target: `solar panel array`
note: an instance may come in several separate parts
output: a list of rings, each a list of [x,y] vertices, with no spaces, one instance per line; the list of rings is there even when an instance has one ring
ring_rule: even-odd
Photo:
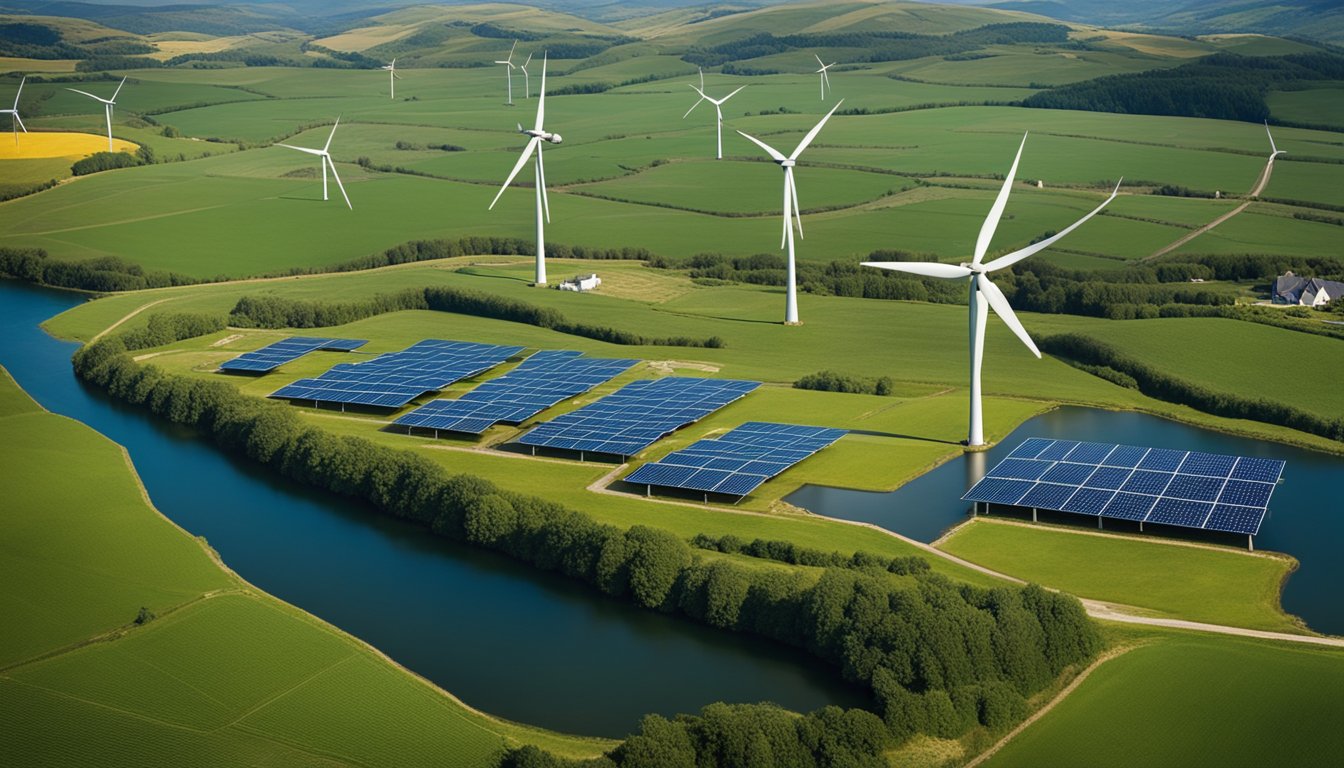
[[[759,386],[760,382],[672,376],[658,379],[636,381],[589,405],[541,424],[518,440],[525,445],[627,456],[633,455],[662,437],[717,410],[747,394]]]
[[[288,337],[260,349],[242,354],[221,364],[221,370],[232,371],[265,373],[315,350],[352,351],[366,344],[366,340],[308,337]]]
[[[1257,534],[1267,512],[1268,502],[1286,464],[1280,460],[1229,456],[1188,451],[1038,438],[1031,438],[1022,443],[962,497],[967,500],[1047,509],[1071,513],[1252,535]]]
[[[744,496],[768,480],[830,445],[845,434],[847,430],[761,422],[748,422],[717,438],[700,440],[653,463],[646,464],[625,478],[625,482]]]
[[[272,393],[270,397],[395,408],[400,407],[426,392],[439,390],[457,381],[491,369],[523,350],[521,346],[502,346],[458,341],[424,340],[398,352],[387,353],[361,363],[336,365],[317,378],[301,379]]]
[[[586,358],[576,351],[542,351],[533,355],[512,371],[503,376],[486,382],[455,400],[435,400],[397,419],[394,423],[403,426],[479,434],[497,423],[519,423],[562,401],[586,392],[624,372],[636,364],[637,360]]]

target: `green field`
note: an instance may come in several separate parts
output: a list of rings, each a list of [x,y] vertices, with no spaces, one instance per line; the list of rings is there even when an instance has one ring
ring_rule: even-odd
[[[1344,747],[1344,734],[1336,725],[1344,697],[1344,655],[1337,649],[1293,647],[1239,639],[1172,633],[1103,664],[1073,693],[984,764],[999,767],[1180,765],[1209,767],[1282,765],[1326,766],[1335,764]]]
[[[0,452],[9,479],[0,546],[7,630],[0,638],[0,717],[6,724],[0,762],[16,765],[88,764],[149,766],[271,764],[302,765],[493,765],[504,745],[530,741],[569,754],[595,754],[606,743],[565,737],[496,721],[472,710],[390,662],[371,648],[308,615],[253,589],[217,563],[207,548],[151,509],[122,450],[82,424],[42,411],[0,369],[0,421],[6,438]],[[132,623],[142,606],[159,615],[141,627]],[[84,482],[66,482],[71,465],[79,466]]]
[[[1032,582],[1051,585],[1082,597],[1135,607],[1160,616],[1273,631],[1298,631],[1298,623],[1281,611],[1278,592],[1295,564],[1286,557],[1163,542],[1158,536],[1146,540],[1040,526],[1029,526],[981,518],[957,529],[938,544],[939,548],[956,556]]]

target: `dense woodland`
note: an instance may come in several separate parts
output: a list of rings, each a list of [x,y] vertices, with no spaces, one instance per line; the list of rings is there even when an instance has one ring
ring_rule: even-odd
[[[127,352],[218,329],[220,318],[175,313],[151,318],[146,331],[113,336],[79,350],[74,362],[78,376],[117,397],[211,436],[221,446],[262,463],[289,478],[365,502],[379,512],[412,521],[446,537],[490,549],[545,571],[556,572],[635,605],[805,649],[872,694],[877,713],[826,708],[800,719],[768,705],[737,707],[713,705],[697,716],[645,719],[641,730],[598,763],[626,766],[682,764],[881,765],[880,751],[920,733],[952,738],[978,727],[1000,732],[1025,716],[1028,697],[1095,655],[1102,642],[1076,599],[1034,587],[985,589],[957,583],[903,560],[860,555],[840,564],[825,563],[818,574],[753,567],[732,559],[699,557],[692,545],[668,532],[639,525],[625,531],[545,499],[506,491],[477,476],[452,475],[423,457],[306,425],[291,407],[243,395],[226,382],[174,375],[134,362]],[[819,557],[763,542],[737,548],[739,558],[757,548],[777,559]],[[528,749],[509,758],[519,765],[549,765],[550,757]],[[700,536],[697,541],[723,552],[736,548],[732,542]]]

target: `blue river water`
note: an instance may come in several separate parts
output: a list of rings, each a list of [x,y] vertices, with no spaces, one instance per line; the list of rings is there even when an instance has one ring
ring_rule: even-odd
[[[25,390],[49,410],[75,418],[126,447],[157,508],[191,533],[205,537],[229,566],[255,585],[356,635],[476,707],[501,717],[568,732],[618,737],[634,730],[643,714],[693,712],[713,701],[743,702],[770,701],[804,712],[832,703],[848,707],[865,705],[865,693],[841,682],[837,673],[800,651],[712,629],[603,598],[587,588],[491,554],[459,546],[351,503],[280,479],[245,460],[236,459],[188,431],[111,400],[74,378],[69,359],[78,345],[53,339],[38,327],[41,322],[83,301],[81,296],[0,280],[0,362]]]
[[[1344,511],[1339,492],[1344,486],[1344,457],[1219,433],[1144,414],[1064,406],[1028,420],[988,452],[963,455],[887,494],[807,485],[786,498],[787,502],[826,516],[868,522],[920,541],[931,542],[969,517],[972,505],[959,499],[972,484],[1026,438],[1035,437],[1096,441],[1286,460],[1283,478],[1272,498],[1269,512],[1255,541],[1256,548],[1286,553],[1296,557],[1301,565],[1289,578],[1281,596],[1284,610],[1302,618],[1313,630],[1344,635],[1344,602],[1338,594],[1344,578]],[[1245,547],[1245,537],[1184,531],[1155,525],[1147,531],[1157,537],[1192,538]],[[1050,522],[1094,526],[1096,518],[1042,512]],[[1108,528],[1137,532],[1137,525],[1106,521]]]

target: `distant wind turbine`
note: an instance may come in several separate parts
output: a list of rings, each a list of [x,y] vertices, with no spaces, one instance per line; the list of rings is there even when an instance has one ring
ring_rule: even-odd
[[[684,115],[683,119],[689,115],[701,101],[707,101],[715,106],[717,119],[716,124],[717,150],[715,159],[722,159],[723,155],[722,148],[722,134],[723,116],[721,108],[724,103],[746,87],[744,84],[720,99],[711,98],[704,92],[703,73],[701,71],[701,83],[699,87],[692,84],[688,85],[701,96]]]
[[[824,101],[826,97],[826,91],[830,86],[828,74],[829,68],[835,65],[836,61],[825,65],[818,55],[814,54],[820,67],[816,72],[820,77],[820,81],[821,99]]]
[[[533,54],[530,52],[524,64],[519,67],[519,70],[524,74],[525,80],[525,99],[530,99],[530,79],[527,67],[528,67],[532,58]]]
[[[1266,130],[1271,146],[1272,153],[1270,159],[1272,160],[1280,154],[1284,154],[1287,152],[1280,150],[1278,150],[1275,144],[1266,119],[1265,124]],[[17,99],[16,101],[16,107],[17,105]]]
[[[1007,202],[1026,140],[1025,134],[1016,157],[978,235],[972,261],[958,265],[933,262],[864,262],[863,265],[935,278],[956,279],[969,278],[970,370],[970,420],[967,444],[972,447],[984,445],[981,393],[981,370],[988,309],[992,308],[1020,340],[1040,359],[1041,354],[1016,316],[1001,290],[988,278],[988,274],[1008,267],[1052,245],[1098,213],[1117,196],[1119,183],[1108,198],[1082,218],[1050,237],[986,263],[982,263]]]
[[[305,148],[287,144],[279,143],[275,145],[318,156],[322,165],[323,181],[323,200],[328,201],[328,168],[335,180],[348,206],[352,211],[353,207],[340,179],[329,153],[329,149],[339,124],[340,117],[338,117],[326,143],[322,149]]]
[[[389,71],[390,97],[391,99],[395,100],[395,81],[402,78],[397,74],[395,69],[396,59],[394,58],[389,65],[382,66],[382,70]]]
[[[740,131],[738,133],[765,150],[784,171],[783,204],[783,236],[781,247],[787,247],[787,277],[785,325],[798,325],[795,255],[793,228],[796,219],[799,238],[803,235],[794,171],[799,156],[815,138],[826,123],[844,101],[840,100],[806,135],[790,155],[786,156],[758,139]]]
[[[21,79],[21,83],[15,96],[14,105],[13,109],[0,109],[0,114],[9,114],[11,117],[15,144],[18,145],[18,131],[21,128],[25,134],[27,131],[20,118],[18,110],[19,101],[23,87],[26,82],[26,76]]]
[[[508,86],[508,94],[507,105],[513,105],[512,96],[511,78],[512,72],[516,67],[512,61],[512,57],[516,48],[516,39],[513,44],[506,60],[497,60],[493,63],[505,66]]]
[[[126,78],[125,76],[110,99],[106,99],[81,90],[70,88],[66,89],[91,98],[103,104],[104,106],[107,126],[108,146],[108,152],[113,151],[112,124],[112,119],[115,105],[115,101],[119,92],[126,82]]]
[[[489,207],[491,210],[535,151],[536,239],[536,260],[535,285],[544,286],[547,281],[545,265],[544,236],[544,225],[550,221],[549,204],[545,184],[544,163],[542,149],[543,142],[562,144],[561,134],[547,132],[544,128],[547,60],[544,54],[539,101],[533,130],[527,130],[518,124],[518,132],[530,137],[519,159]]]

